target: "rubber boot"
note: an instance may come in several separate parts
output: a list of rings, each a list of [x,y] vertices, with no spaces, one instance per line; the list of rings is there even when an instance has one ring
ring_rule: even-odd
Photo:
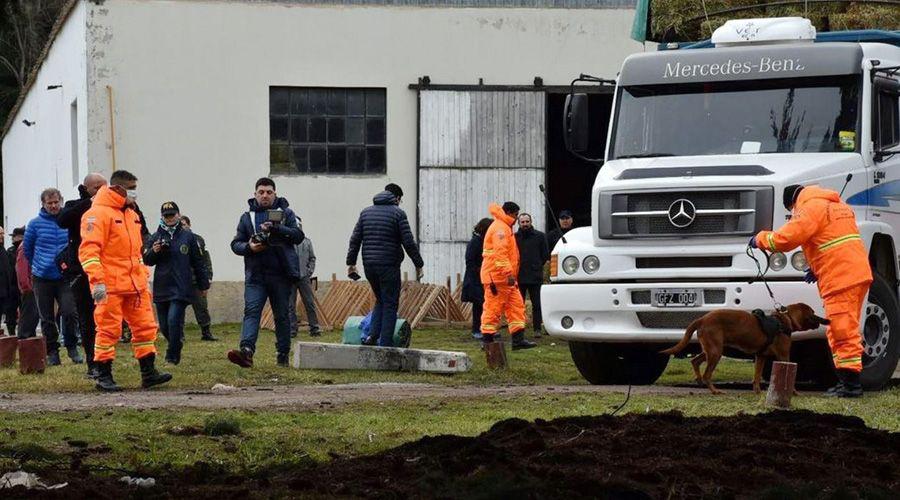
[[[87,371],[84,378],[95,380],[99,377],[100,373],[99,372],[97,363],[92,361],[87,361]]]
[[[219,339],[212,334],[209,327],[208,326],[206,327],[202,327],[202,333],[201,340],[204,341],[218,341]]]
[[[155,367],[155,354],[151,354],[139,359],[142,383],[142,387],[146,389],[158,385],[163,384],[171,380],[172,378],[171,374],[159,372]]]
[[[98,372],[97,381],[95,387],[102,392],[119,392],[122,390],[115,382],[112,375],[112,360],[97,362],[96,365]]]
[[[68,347],[67,352],[69,357],[74,364],[80,364],[84,363],[84,359],[79,351],[78,347]]]
[[[839,381],[835,387],[830,388],[824,395],[828,397],[851,398],[861,397],[863,392],[860,380],[860,373],[852,370],[838,369],[837,374]]]
[[[535,348],[537,344],[526,339],[523,330],[512,335],[512,350],[517,350]]]

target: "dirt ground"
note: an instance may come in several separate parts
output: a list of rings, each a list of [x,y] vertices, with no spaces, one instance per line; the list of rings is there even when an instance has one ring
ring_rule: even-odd
[[[292,470],[274,470],[251,477],[217,473],[210,467],[198,467],[179,476],[162,478],[161,485],[151,489],[135,490],[106,478],[65,474],[70,486],[57,493],[31,493],[37,497],[68,498],[117,498],[133,495],[149,498],[257,498],[268,497],[419,498],[839,498],[897,498],[900,493],[900,434],[870,429],[858,418],[799,411],[711,418],[688,418],[676,412],[639,415],[576,417],[530,423],[519,419],[503,420],[477,437],[442,436],[428,437],[370,456],[336,459],[326,464],[312,464]]]
[[[392,401],[433,397],[464,398],[508,395],[513,396],[555,393],[560,394],[626,392],[627,386],[565,386],[555,385],[515,386],[461,386],[455,387],[430,384],[400,383],[373,383],[369,384],[349,384],[247,387],[200,391],[148,391],[136,390],[113,394],[91,393],[22,394],[0,393],[0,411],[22,412],[91,410],[101,407],[137,409],[182,408],[212,409],[289,408],[316,407],[325,404],[331,406],[370,401]],[[633,394],[679,394],[704,393],[705,389],[693,387],[649,386],[635,387],[631,388]]]

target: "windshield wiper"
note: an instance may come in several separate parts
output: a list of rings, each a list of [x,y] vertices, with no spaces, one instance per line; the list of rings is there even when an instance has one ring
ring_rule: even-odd
[[[616,159],[644,158],[661,157],[668,157],[675,156],[674,154],[666,153],[641,153],[637,154],[624,155],[616,157]]]

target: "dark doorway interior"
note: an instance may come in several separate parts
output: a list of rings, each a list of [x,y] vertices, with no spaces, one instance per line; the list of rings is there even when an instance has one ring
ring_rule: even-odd
[[[591,225],[591,190],[600,166],[579,159],[566,150],[563,132],[563,113],[567,93],[548,93],[547,132],[547,145],[548,153],[546,178],[548,197],[553,208],[556,212],[567,209],[573,212],[575,227],[587,226]],[[599,93],[589,93],[589,106],[591,147],[585,156],[592,158],[602,158],[605,151],[609,118],[611,114],[613,96],[610,90]],[[556,225],[548,209],[546,216],[546,231],[552,230]]]

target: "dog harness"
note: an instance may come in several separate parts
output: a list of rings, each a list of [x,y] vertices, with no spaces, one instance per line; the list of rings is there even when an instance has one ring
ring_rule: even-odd
[[[774,341],[777,335],[781,334],[789,336],[790,334],[784,327],[782,323],[775,316],[768,316],[760,309],[755,309],[750,313],[756,318],[761,330],[766,334],[766,341],[763,347],[755,354],[760,355],[765,352]]]

